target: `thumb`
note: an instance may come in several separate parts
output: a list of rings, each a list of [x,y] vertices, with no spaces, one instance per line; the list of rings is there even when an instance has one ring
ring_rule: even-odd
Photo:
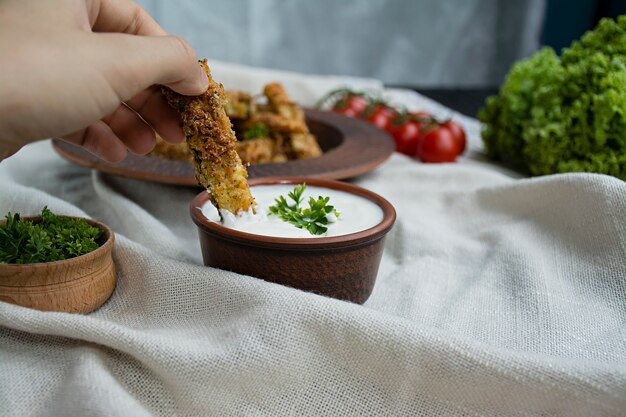
[[[208,77],[198,62],[196,54],[192,47],[183,39],[177,36],[141,36],[112,33],[91,34],[99,38],[97,54],[97,61],[109,84],[123,102],[129,99],[150,86],[156,84],[164,85],[183,95],[200,95],[208,89]]]

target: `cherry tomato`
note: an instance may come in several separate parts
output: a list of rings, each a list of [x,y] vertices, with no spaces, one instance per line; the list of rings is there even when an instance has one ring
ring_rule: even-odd
[[[420,125],[416,122],[407,122],[398,126],[391,126],[391,133],[394,139],[397,151],[404,154],[412,156],[416,154],[418,141],[420,137]]]
[[[349,98],[348,96],[346,103],[347,107],[351,108],[360,114],[362,114],[368,108],[369,104],[369,103],[366,98],[365,98],[361,96],[350,96]]]
[[[349,107],[340,108],[336,107],[338,108],[333,108],[333,111],[348,117],[357,118],[360,116],[360,113]]]
[[[447,162],[454,162],[459,153],[460,148],[457,142],[448,128],[436,127],[436,128],[426,131],[419,140],[417,145],[416,156],[423,162],[432,162],[436,163]]]
[[[440,126],[447,128],[451,132],[453,137],[457,143],[459,149],[459,154],[463,153],[466,147],[466,135],[464,130],[462,126],[458,123],[452,120],[447,121]]]
[[[363,97],[358,95],[353,95],[340,99],[342,100],[337,101],[333,107],[333,111],[340,113],[349,117],[359,117],[367,108],[369,104],[367,100]]]
[[[417,111],[415,112],[409,112],[408,115],[409,119],[418,123],[423,126],[431,123],[433,120],[432,114],[428,112],[424,111]]]
[[[367,121],[384,130],[391,133],[391,122],[395,119],[397,115],[396,111],[384,105],[377,105],[374,109],[367,117]]]

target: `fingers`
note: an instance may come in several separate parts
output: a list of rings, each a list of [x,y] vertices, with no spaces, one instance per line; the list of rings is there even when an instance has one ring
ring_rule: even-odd
[[[122,101],[129,100],[141,91],[155,84],[165,85],[184,95],[200,95],[208,88],[208,78],[197,61],[196,53],[187,42],[177,36],[139,36],[120,34],[104,33],[102,34],[91,34],[98,46],[97,51],[94,58],[110,85]]]
[[[145,90],[126,102],[127,105],[135,111],[167,141],[173,143],[179,143],[185,140],[182,130],[180,116],[166,101],[158,86],[153,86]]]
[[[146,36],[162,36],[167,34],[145,10],[131,0],[100,0],[90,11],[90,16],[93,32],[115,32]]]
[[[122,105],[110,115],[104,118],[103,121],[108,124],[113,133],[120,139],[129,150],[136,154],[144,155],[154,148],[156,139],[153,129],[144,122],[134,111],[123,105]]]
[[[92,153],[109,162],[119,162],[125,158],[129,148],[133,153],[142,155],[147,153],[154,148],[156,140],[153,129],[131,109],[123,105],[101,120],[91,125],[87,128],[64,137],[66,141],[82,146]]]
[[[208,80],[204,71],[198,68],[196,54],[192,47],[184,40],[175,36],[169,36],[147,12],[133,1],[127,0],[94,0],[95,5],[89,11],[93,32],[118,33],[141,36],[136,42],[129,41],[123,45],[129,47],[126,53],[137,53],[137,48],[146,47],[150,44],[159,49],[152,49],[143,50],[144,54],[138,57],[137,61],[146,65],[153,63],[159,65],[153,69],[153,78],[163,78],[163,81],[158,83],[165,85],[182,94],[189,95],[199,95],[208,88]],[[155,59],[151,61],[144,61],[142,57],[147,53]],[[151,40],[147,37],[159,37],[163,38],[156,41]]]
[[[80,131],[67,135],[65,139],[83,146],[91,152],[110,162],[120,162],[126,155],[128,149],[137,154],[145,154],[154,147],[155,139],[152,125],[164,139],[176,144],[184,140],[179,116],[165,101],[157,85],[165,85],[184,95],[199,95],[208,89],[208,78],[198,63],[196,54],[187,42],[177,36],[169,36],[140,6],[129,0],[92,0],[88,5],[89,22],[93,32],[86,34],[91,45],[84,58],[101,76],[100,80],[110,87],[108,100],[126,103],[101,120]],[[111,109],[106,105],[100,105],[101,109]]]
[[[83,147],[90,152],[109,162],[115,163],[121,161],[126,157],[127,151],[126,146],[104,121],[97,121],[85,129],[66,136],[62,138],[67,141]]]

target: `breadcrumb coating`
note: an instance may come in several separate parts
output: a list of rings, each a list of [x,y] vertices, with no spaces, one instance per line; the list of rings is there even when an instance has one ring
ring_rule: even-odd
[[[291,100],[284,87],[278,81],[265,85],[263,92],[267,102],[258,102],[259,97],[246,92],[238,91],[225,91],[225,111],[231,122],[237,138],[236,151],[244,164],[269,163],[278,163],[296,159],[306,159],[320,156],[322,151],[316,138],[308,129],[303,109]],[[157,145],[149,155],[171,159],[193,160],[195,155],[189,148],[188,143],[178,144],[170,144],[157,137]]]
[[[209,86],[206,92],[198,96],[183,96],[167,88],[162,89],[169,104],[181,114],[186,141],[193,155],[196,179],[209,193],[211,202],[218,208],[227,210],[235,214],[241,210],[246,211],[254,207],[254,200],[250,192],[247,180],[247,172],[236,150],[237,141],[230,120],[225,111],[226,100],[223,85],[214,81],[211,75],[206,59],[199,62],[207,74],[209,81]]]
[[[310,133],[305,120],[305,116],[302,108],[292,101],[281,83],[270,83],[265,86],[264,93],[268,100],[272,113],[264,113],[262,119],[260,114],[256,116],[256,122],[262,122],[267,124],[271,129],[286,134],[288,139],[286,147],[295,159],[305,159],[317,157],[321,155],[322,151],[315,137]]]

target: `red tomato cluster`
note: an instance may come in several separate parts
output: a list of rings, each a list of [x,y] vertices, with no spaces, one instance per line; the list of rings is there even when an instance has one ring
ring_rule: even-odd
[[[386,131],[392,136],[395,142],[397,151],[418,159],[423,162],[454,162],[458,156],[464,152],[466,145],[466,135],[461,125],[453,120],[441,121],[436,120],[430,113],[422,111],[418,112],[402,112],[382,101],[373,99],[366,94],[356,92],[349,90],[338,90],[331,93],[323,102],[331,101],[332,105],[331,109],[348,117],[361,118]]]

